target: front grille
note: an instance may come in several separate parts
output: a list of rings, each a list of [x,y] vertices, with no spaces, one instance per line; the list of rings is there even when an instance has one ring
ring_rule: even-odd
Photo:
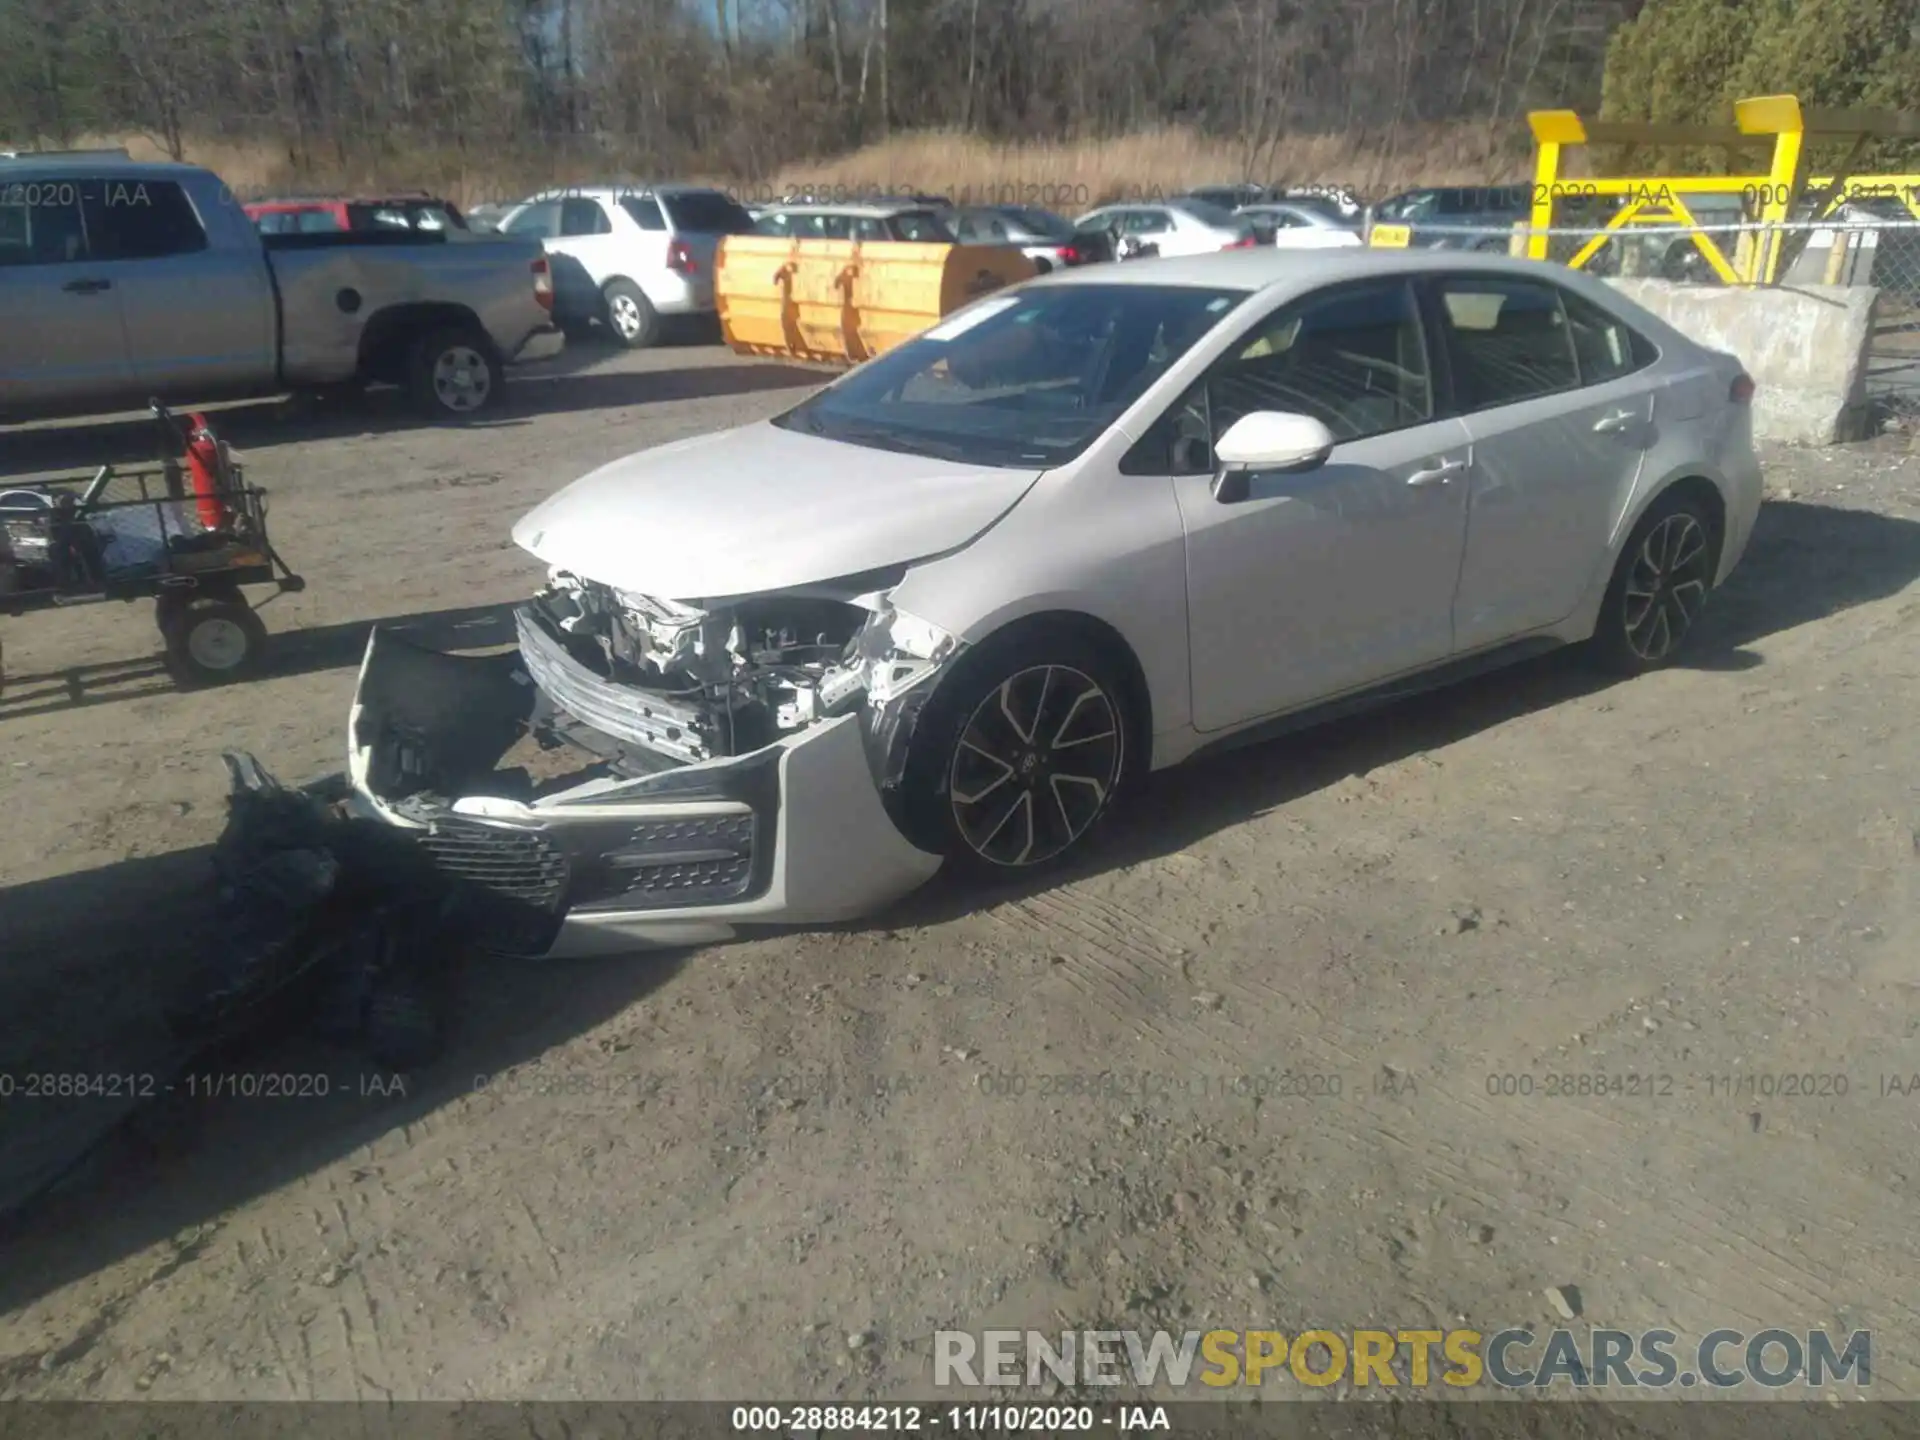
[[[564,899],[570,868],[566,855],[546,834],[481,824],[467,820],[435,820],[420,840],[442,871],[524,904],[547,910],[556,910]]]
[[[743,897],[753,882],[756,826],[754,813],[745,811],[637,822],[598,855],[593,878],[581,888],[588,908],[671,907],[728,902]]]

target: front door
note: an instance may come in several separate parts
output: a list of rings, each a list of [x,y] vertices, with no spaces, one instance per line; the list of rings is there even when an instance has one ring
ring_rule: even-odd
[[[1453,646],[1451,611],[1464,539],[1467,485],[1467,431],[1460,419],[1437,419],[1427,348],[1414,291],[1403,279],[1335,286],[1290,304],[1252,326],[1186,401],[1184,457],[1174,480],[1186,534],[1193,711],[1197,729],[1220,730],[1288,711],[1448,658]],[[1246,497],[1225,504],[1214,496],[1211,445],[1240,417],[1256,410],[1301,413],[1324,422],[1338,442],[1327,463],[1304,473],[1255,473]]]

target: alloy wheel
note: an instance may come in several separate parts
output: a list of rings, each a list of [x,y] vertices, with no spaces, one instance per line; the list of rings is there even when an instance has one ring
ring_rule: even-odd
[[[1037,665],[1016,672],[984,697],[969,716],[951,761],[948,790],[955,825],[962,840],[980,859],[1005,868],[1023,868],[1054,859],[1085,835],[1106,808],[1119,782],[1125,759],[1125,735],[1118,706],[1098,682],[1080,670],[1060,665]]]
[[[492,379],[488,362],[475,348],[465,345],[453,345],[442,351],[435,361],[433,372],[433,389],[441,404],[448,410],[463,413],[482,408],[491,390]]]
[[[1665,660],[1682,641],[1702,606],[1708,589],[1711,547],[1705,529],[1693,515],[1683,512],[1667,516],[1649,531],[1636,554],[1624,588],[1623,620],[1627,645],[1641,661],[1652,664]]]
[[[610,302],[610,316],[617,332],[624,340],[631,340],[641,332],[642,324],[639,308],[631,296],[618,294]]]

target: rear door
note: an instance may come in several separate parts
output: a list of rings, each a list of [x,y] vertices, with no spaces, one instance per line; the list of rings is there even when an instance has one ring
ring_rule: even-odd
[[[1456,403],[1467,428],[1472,450],[1466,544],[1454,606],[1455,643],[1463,652],[1525,634],[1567,619],[1586,593],[1597,560],[1604,556],[1616,520],[1628,503],[1654,435],[1653,347],[1622,322],[1556,284],[1486,274],[1460,274],[1427,280],[1427,311],[1446,352]]]
[[[0,182],[0,315],[6,318],[0,340],[0,411],[23,413],[35,409],[103,403],[126,396],[135,388],[122,316],[122,293],[110,268],[94,262],[89,254],[81,195],[96,184],[76,175],[24,182]]]
[[[85,207],[90,249],[121,294],[129,362],[142,394],[182,400],[202,399],[271,382],[279,371],[274,302],[263,255],[257,250],[214,246],[209,234],[216,217],[202,217],[178,181],[149,179],[136,182],[106,181],[89,184]]]
[[[616,232],[613,219],[599,200],[588,196],[569,196],[560,202],[558,230],[556,236],[545,244],[551,255],[565,256],[577,263],[597,287],[605,284],[607,280],[630,272],[630,244]]]

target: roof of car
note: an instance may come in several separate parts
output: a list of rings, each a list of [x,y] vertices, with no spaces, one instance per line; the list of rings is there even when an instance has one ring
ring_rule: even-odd
[[[616,201],[623,198],[642,198],[650,196],[671,196],[681,194],[726,194],[719,187],[678,182],[614,182],[604,184],[563,186],[542,191],[519,203],[523,204],[575,198],[585,198],[606,201]]]
[[[801,202],[789,204],[776,203],[765,208],[767,214],[781,214],[844,216],[854,218],[887,218],[905,213],[920,213],[934,211],[939,208],[928,204],[911,202],[887,203],[854,203]]]
[[[417,204],[445,206],[451,202],[423,191],[415,192],[391,192],[366,195],[348,195],[280,196],[263,198],[244,202],[247,208],[298,208],[347,205],[388,205]]]
[[[1251,293],[1273,286],[1316,285],[1380,275],[1471,271],[1533,278],[1548,270],[1561,281],[1579,273],[1549,262],[1480,253],[1380,247],[1344,247],[1306,250],[1258,247],[1190,257],[1154,258],[1055,271],[1025,284],[1036,286],[1087,284],[1126,284],[1228,289]]]
[[[69,177],[81,171],[90,177],[132,181],[152,179],[182,180],[190,176],[212,177],[212,172],[201,166],[169,161],[135,161],[122,151],[0,152],[0,172],[8,181],[31,180],[42,176]]]

